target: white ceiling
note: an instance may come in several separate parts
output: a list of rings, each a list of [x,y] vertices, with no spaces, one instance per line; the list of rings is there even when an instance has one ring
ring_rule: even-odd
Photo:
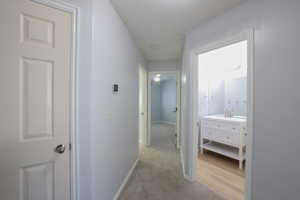
[[[225,11],[239,4],[243,0],[111,0],[118,13],[127,25],[142,52],[148,61],[157,61],[180,60],[181,58],[185,32],[193,28],[205,20],[221,14]]]

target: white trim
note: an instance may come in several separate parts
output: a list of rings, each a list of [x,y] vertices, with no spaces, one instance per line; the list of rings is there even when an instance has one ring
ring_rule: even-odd
[[[245,200],[251,200],[252,198],[252,175],[253,165],[252,160],[253,162],[254,136],[254,83],[254,68],[255,70],[254,61],[255,57],[254,56],[254,30],[252,29],[247,32],[248,48],[248,52],[247,58],[248,56],[248,61],[247,63],[249,67],[248,68],[247,72],[248,98],[248,109],[247,107],[248,113],[248,122],[247,126],[248,134],[247,146],[249,147],[249,151],[246,155],[247,164],[245,169],[246,171],[246,187],[245,192],[246,196]]]
[[[162,124],[175,125],[176,125],[176,122],[162,121],[159,122]]]
[[[177,97],[177,120],[176,124],[177,140],[177,148],[180,148],[180,143],[181,131],[180,126],[181,128],[181,86],[180,71],[150,71],[152,72],[148,72],[148,102],[147,100],[148,106],[148,121],[147,125],[148,129],[147,133],[146,142],[147,146],[150,146],[151,144],[151,100],[151,76],[155,74],[175,74],[176,76],[177,89],[176,93]]]
[[[139,161],[139,159],[137,159],[134,163],[133,165],[129,171],[127,175],[123,181],[120,187],[114,197],[113,200],[118,200],[122,192],[130,179],[131,175],[132,177],[133,172],[137,165]]]
[[[162,121],[152,121],[152,124],[163,124],[176,125],[176,122]]]
[[[163,122],[159,121],[152,121],[152,124],[161,124]]]
[[[253,137],[253,122],[254,102],[253,104],[254,96],[254,36],[254,30],[250,29],[242,32],[230,38],[227,38],[202,47],[198,49],[193,50],[191,56],[191,66],[190,70],[191,78],[191,94],[190,105],[192,105],[191,111],[192,123],[190,124],[192,127],[192,136],[189,142],[191,144],[192,151],[189,151],[189,157],[192,158],[191,163],[191,169],[189,169],[190,174],[185,176],[189,181],[189,177],[192,177],[192,180],[196,181],[196,177],[198,150],[198,125],[197,127],[198,119],[198,67],[198,55],[206,52],[226,46],[240,41],[247,40],[248,42],[248,68],[247,72],[248,88],[248,95],[247,100],[248,104],[247,123],[248,136],[247,140],[246,169],[246,185],[245,200],[251,200],[252,196],[252,167]]]
[[[185,163],[183,159],[184,158],[182,149],[180,149],[180,158],[183,172],[182,173],[185,179],[191,182],[193,182],[193,181],[192,177],[188,175],[185,173],[185,170],[186,166],[185,168]]]
[[[151,116],[151,81],[150,76],[151,72],[148,72],[147,77],[148,81],[147,82],[147,95],[148,93],[147,98],[148,98],[147,101],[147,126],[146,141],[146,145],[149,146],[151,145],[151,127],[152,123]]]
[[[78,139],[77,141],[78,135],[77,131],[78,129],[78,125],[77,120],[78,122],[77,110],[78,106],[77,101],[78,97],[77,86],[78,74],[77,72],[79,60],[79,52],[80,46],[79,48],[80,28],[80,8],[72,4],[65,2],[61,0],[30,0],[33,2],[41,4],[50,7],[54,8],[70,13],[72,16],[72,26],[71,61],[70,65],[71,69],[71,85],[70,90],[71,94],[70,111],[70,142],[72,145],[70,152],[70,174],[71,200],[78,200],[80,195],[79,184],[78,177],[79,179],[78,164],[79,161],[78,156],[79,156],[77,147],[78,145]]]
[[[176,126],[177,134],[177,148],[180,149],[181,145],[181,74],[179,71],[177,74],[177,82],[176,80],[177,91],[176,96],[177,94],[177,120],[176,124],[177,128]]]
[[[148,118],[147,98],[148,92],[148,73],[146,68],[141,64],[139,66],[139,142],[141,144],[146,145],[147,137],[146,139],[147,135],[148,127],[147,129],[148,122],[147,118]],[[145,126],[143,131],[142,130],[142,135],[141,132],[140,128],[141,119],[141,115],[140,104],[142,103],[143,107],[144,117],[143,122]],[[141,91],[146,90],[143,92]],[[145,88],[140,88],[143,87]],[[140,101],[142,101],[141,103]]]

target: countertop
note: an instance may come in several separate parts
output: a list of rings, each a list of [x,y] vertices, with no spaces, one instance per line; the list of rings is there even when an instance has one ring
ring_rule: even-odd
[[[217,115],[210,115],[202,117],[202,119],[206,119],[217,120],[223,121],[234,122],[245,123],[247,122],[247,118],[245,116],[245,118],[238,116],[229,117],[225,117],[224,114],[219,114]]]

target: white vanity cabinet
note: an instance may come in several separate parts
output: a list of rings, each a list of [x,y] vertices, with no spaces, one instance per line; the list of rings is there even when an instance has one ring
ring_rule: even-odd
[[[246,141],[247,129],[246,131],[247,124],[246,119],[238,118],[226,118],[221,115],[213,115],[209,116],[206,116],[201,119],[200,148],[202,154],[204,149],[215,152],[234,159],[239,160],[239,166],[241,170],[243,167],[243,162],[245,159],[245,153]]]

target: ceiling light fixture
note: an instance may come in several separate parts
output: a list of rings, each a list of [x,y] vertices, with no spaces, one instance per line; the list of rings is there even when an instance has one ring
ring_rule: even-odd
[[[156,82],[160,82],[161,78],[160,80],[160,77],[157,77],[157,76],[152,79]]]

